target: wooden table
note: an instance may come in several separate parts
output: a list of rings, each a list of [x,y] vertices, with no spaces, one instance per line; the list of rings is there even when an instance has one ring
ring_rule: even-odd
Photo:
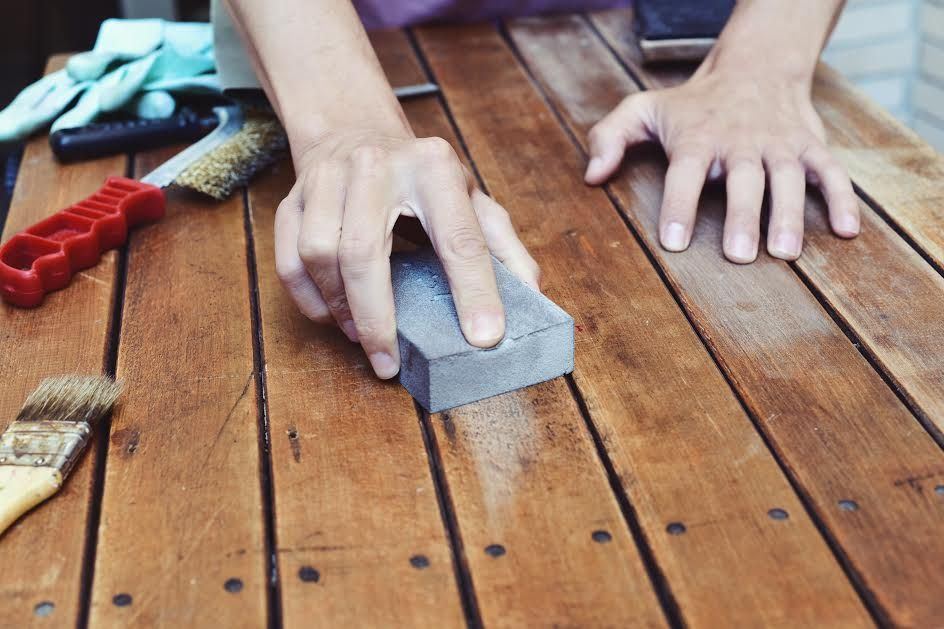
[[[807,197],[807,248],[792,265],[762,254],[752,266],[730,265],[720,252],[723,200],[717,190],[704,194],[694,243],[686,253],[666,253],[656,243],[656,226],[665,162],[657,149],[638,151],[605,190],[582,184],[586,130],[627,93],[682,81],[688,68],[642,69],[631,45],[630,13],[616,12],[376,34],[374,40],[394,86],[435,79],[445,92],[404,105],[418,135],[445,136],[471,164],[484,187],[510,210],[520,234],[544,269],[548,294],[576,318],[576,372],[569,377],[430,417],[421,413],[400,386],[375,380],[358,348],[305,320],[288,301],[273,272],[272,213],[292,183],[292,167],[283,163],[221,205],[172,191],[165,220],[135,232],[126,250],[111,254],[36,311],[0,309],[0,411],[9,419],[41,377],[64,372],[113,372],[127,384],[123,403],[60,495],[28,516],[0,539],[0,626],[180,627],[495,626],[944,626],[944,159],[824,67],[817,75],[814,96],[834,149],[859,186],[864,233],[850,242],[830,236],[819,196]],[[41,137],[26,147],[3,238],[94,190],[108,174],[145,173],[170,154],[169,150],[59,167]]]

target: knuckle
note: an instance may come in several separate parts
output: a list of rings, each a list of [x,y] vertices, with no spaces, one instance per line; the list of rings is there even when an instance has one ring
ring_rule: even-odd
[[[300,265],[295,265],[281,264],[276,262],[276,274],[281,283],[287,288],[291,290],[299,287],[307,277],[307,273],[304,267]]]
[[[292,212],[296,212],[299,211],[299,207],[290,197],[286,197],[277,205],[275,216],[277,221],[281,219]]]
[[[414,148],[416,152],[421,158],[432,161],[439,162],[453,161],[458,162],[458,157],[455,152],[450,143],[441,137],[427,137],[416,140],[414,144]]]
[[[762,169],[762,164],[759,152],[750,149],[742,148],[732,150],[724,160],[727,171],[730,172],[734,170],[741,169],[752,171],[758,171]]]
[[[706,164],[709,160],[712,152],[710,142],[700,139],[689,139],[683,142],[680,142],[670,156],[671,161],[681,163]]]
[[[768,170],[775,173],[794,175],[801,172],[799,161],[796,156],[788,153],[778,152],[767,155],[765,159],[765,164]]]
[[[319,307],[317,308],[309,308],[302,311],[303,315],[310,320],[318,324],[325,325],[332,323],[334,320],[327,308]]]
[[[339,182],[343,180],[347,169],[343,163],[335,159],[328,159],[320,162],[315,166],[311,176],[306,180],[306,184],[310,184],[316,182]]]
[[[374,145],[362,145],[353,149],[350,154],[350,161],[357,167],[364,169],[371,169],[378,166],[388,158],[388,151],[382,147]]]
[[[480,232],[472,226],[460,226],[452,230],[445,238],[443,255],[451,262],[463,263],[475,260],[487,254],[487,247]]]
[[[356,273],[356,272],[364,269],[373,262],[383,257],[382,241],[378,239],[373,239],[356,236],[350,236],[341,240],[338,249],[338,258],[342,267]]]
[[[589,143],[594,146],[602,142],[608,134],[608,130],[610,122],[609,115],[599,121],[589,130],[587,138]]]
[[[312,266],[318,266],[333,263],[337,258],[337,251],[334,245],[329,241],[317,235],[306,235],[302,234],[299,238],[297,247],[299,256],[305,265]]]

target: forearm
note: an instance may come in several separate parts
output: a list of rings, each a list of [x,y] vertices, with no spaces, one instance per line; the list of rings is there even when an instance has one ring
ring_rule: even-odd
[[[699,74],[714,70],[731,70],[809,85],[819,56],[844,4],[844,0],[740,0],[714,48],[699,69]]]
[[[286,129],[296,161],[300,154],[327,134],[337,130],[366,130],[394,137],[412,137],[411,131],[400,106],[386,79],[357,14],[349,0],[299,0],[265,3],[254,0],[227,0],[228,7],[247,45],[248,52],[260,81]]]

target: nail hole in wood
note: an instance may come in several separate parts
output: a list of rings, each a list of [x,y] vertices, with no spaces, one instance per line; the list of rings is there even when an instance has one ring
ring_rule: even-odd
[[[423,569],[429,566],[430,562],[428,558],[424,555],[415,555],[410,558],[410,564],[414,567],[418,569]]]
[[[242,591],[244,585],[241,579],[237,578],[229,578],[224,584],[224,588],[227,592],[234,593],[238,593]]]
[[[768,511],[769,517],[775,520],[785,520],[789,518],[789,514],[786,510],[779,508],[773,508]]]
[[[304,566],[299,569],[298,576],[301,581],[306,582],[317,583],[320,579],[320,572],[311,566]]]
[[[934,489],[935,493],[939,494],[940,495],[944,495],[944,485],[937,485]]]
[[[485,547],[485,552],[489,555],[493,557],[499,557],[506,554],[506,549],[502,545],[498,544],[493,544]]]
[[[674,535],[680,535],[685,533],[687,529],[683,523],[679,522],[673,522],[668,524],[666,530],[669,534]]]
[[[37,616],[44,617],[48,616],[52,614],[55,608],[54,602],[49,601],[44,601],[37,604],[34,608],[34,614]]]
[[[113,604],[116,606],[121,607],[130,606],[133,601],[132,595],[125,593],[119,593],[113,597]]]
[[[298,431],[293,429],[288,431],[288,435],[289,439],[293,440],[298,438]]]
[[[854,511],[858,510],[859,506],[855,501],[851,500],[839,500],[838,504],[841,510],[848,511]]]
[[[597,530],[592,532],[592,537],[593,541],[600,543],[606,543],[612,540],[612,536],[608,531],[604,530]]]

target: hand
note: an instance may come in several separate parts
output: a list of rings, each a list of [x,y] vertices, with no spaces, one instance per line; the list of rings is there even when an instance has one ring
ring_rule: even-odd
[[[493,347],[504,336],[504,313],[496,285],[489,251],[527,284],[539,289],[539,269],[517,237],[506,210],[479,190],[448,142],[440,138],[388,137],[367,131],[329,134],[296,155],[297,182],[277,210],[275,221],[276,268],[278,275],[302,313],[316,322],[336,322],[352,341],[361,343],[378,377],[391,379],[400,369],[389,258],[394,224],[399,216],[416,217],[428,234],[448,276],[462,330],[469,343],[481,347]]]
[[[670,159],[660,216],[659,230],[661,246],[670,251],[683,251],[690,244],[698,202],[705,179],[726,176],[727,208],[723,240],[724,255],[734,263],[749,263],[757,259],[760,216],[766,181],[770,192],[770,214],[766,248],[771,255],[786,260],[796,259],[802,250],[806,178],[819,185],[827,201],[831,227],[839,237],[854,237],[859,231],[858,204],[848,176],[826,147],[824,128],[810,101],[808,81],[794,81],[744,70],[721,69],[704,71],[704,66],[689,82],[677,87],[631,95],[591,129],[589,137],[591,158],[584,178],[591,184],[601,184],[616,171],[628,146],[651,140],[660,141]]]

